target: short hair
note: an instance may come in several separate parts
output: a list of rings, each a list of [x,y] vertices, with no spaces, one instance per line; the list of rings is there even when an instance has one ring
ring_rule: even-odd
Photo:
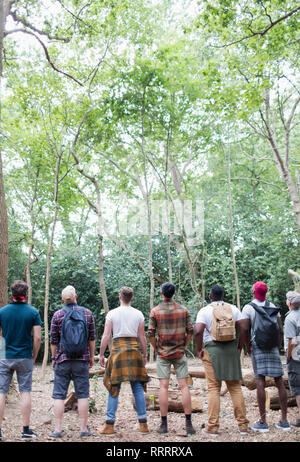
[[[70,304],[75,302],[76,298],[76,291],[74,287],[70,285],[69,285],[63,289],[62,292],[61,297],[62,295],[62,299],[66,304]]]
[[[25,297],[27,295],[28,287],[27,283],[25,281],[21,280],[15,280],[11,285],[11,292],[13,297],[17,298],[21,297]]]
[[[161,289],[162,292],[165,297],[169,299],[173,297],[174,294],[176,289],[175,285],[169,282],[165,282],[167,283],[162,284]]]
[[[217,284],[214,284],[211,288],[210,293],[210,297],[215,301],[217,301],[222,300],[224,292],[223,288]]]
[[[134,294],[134,292],[132,288],[127,286],[125,286],[121,288],[119,294],[121,298],[125,303],[129,303],[132,299]]]

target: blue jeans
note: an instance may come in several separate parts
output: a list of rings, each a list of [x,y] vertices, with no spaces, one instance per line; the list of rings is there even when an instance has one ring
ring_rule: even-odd
[[[141,382],[132,381],[130,382],[132,391],[134,397],[137,415],[139,420],[147,418],[146,408],[146,404],[143,386]],[[107,406],[106,420],[108,421],[115,422],[115,417],[118,406],[118,401],[119,395],[113,398],[109,392]],[[120,390],[121,385],[119,385]]]

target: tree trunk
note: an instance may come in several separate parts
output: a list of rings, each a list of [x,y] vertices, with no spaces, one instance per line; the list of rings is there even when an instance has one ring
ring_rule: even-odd
[[[8,222],[6,202],[5,194],[3,173],[1,137],[0,142],[0,307],[7,304],[8,298]],[[0,132],[2,132],[2,114],[1,110],[2,102],[2,81],[3,59],[3,43],[6,19],[10,8],[10,2],[1,0],[0,5]]]
[[[55,207],[54,214],[47,255],[46,273],[45,292],[44,317],[44,353],[42,365],[42,377],[44,380],[49,353],[49,324],[48,320],[49,304],[50,279],[51,261],[52,251],[56,225],[57,221],[58,211],[58,199],[59,177],[60,165],[62,157],[62,152],[60,152],[57,159],[55,170],[55,184],[54,199]]]
[[[97,225],[98,239],[98,256],[99,278],[99,283],[101,294],[103,306],[106,315],[109,310],[109,308],[106,290],[104,278],[104,268],[103,261],[104,263],[103,250],[103,222],[102,213],[101,194],[97,183],[95,183],[96,190],[97,194],[97,211],[98,221]]]
[[[231,160],[230,151],[228,151],[227,166],[227,172],[228,190],[229,212],[229,218],[230,240],[232,258],[232,261],[234,276],[236,292],[236,300],[237,306],[239,310],[241,309],[240,304],[240,299],[239,282],[237,269],[236,262],[236,258],[234,244],[234,238],[233,215],[232,198],[231,185]],[[224,154],[225,156],[225,151]]]

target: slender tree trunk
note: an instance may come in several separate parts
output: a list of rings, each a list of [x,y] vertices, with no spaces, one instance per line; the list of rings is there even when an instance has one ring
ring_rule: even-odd
[[[109,310],[107,295],[104,278],[104,268],[103,245],[103,220],[102,213],[101,194],[97,183],[95,183],[96,190],[97,194],[97,214],[98,220],[97,224],[98,240],[98,256],[99,278],[99,283],[101,294],[103,306],[105,313],[107,314]]]
[[[8,222],[6,202],[5,194],[3,173],[2,156],[1,135],[0,140],[0,307],[7,304],[8,298],[7,291],[8,293]],[[6,1],[2,0],[0,2],[0,134],[2,134],[2,83],[3,43],[6,18],[9,11],[10,3]]]
[[[236,299],[237,307],[241,310],[240,302],[240,298],[239,281],[236,262],[236,258],[234,244],[234,238],[233,215],[232,198],[231,185],[231,160],[230,151],[228,151],[227,160],[227,169],[228,191],[229,212],[229,216],[230,241],[233,269],[235,282],[236,294]]]
[[[31,243],[29,247],[28,255],[27,259],[27,263],[25,272],[26,276],[26,282],[28,286],[28,292],[27,296],[28,304],[31,305],[32,301],[32,292],[31,273],[31,269],[30,271],[31,263],[31,257],[33,249],[33,243]]]
[[[57,221],[58,211],[58,200],[59,178],[60,165],[62,157],[62,152],[60,152],[57,159],[55,170],[55,181],[54,202],[55,206],[53,219],[49,242],[48,247],[46,269],[45,295],[44,312],[44,353],[42,365],[42,378],[44,378],[49,354],[49,324],[48,320],[49,306],[50,278],[51,264],[51,258],[52,254],[55,231]]]

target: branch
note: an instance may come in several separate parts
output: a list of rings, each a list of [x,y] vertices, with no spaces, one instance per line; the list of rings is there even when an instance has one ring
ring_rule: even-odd
[[[251,38],[255,36],[258,36],[262,37],[272,28],[279,23],[283,21],[299,11],[300,10],[300,6],[298,6],[283,16],[279,18],[275,21],[273,22],[270,17],[271,16],[267,15],[270,20],[270,25],[263,30],[254,32],[255,31],[251,31],[251,34],[244,37],[240,39],[236,40],[224,45],[218,46],[213,46],[216,48],[221,48],[228,47],[235,44],[240,43]]]
[[[81,86],[83,86],[83,84],[71,75],[57,68],[53,62],[51,60],[48,50],[46,46],[38,36],[34,33],[25,29],[16,29],[14,30],[8,31],[4,34],[7,35],[17,32],[21,32],[30,35],[34,36],[36,39],[41,45],[42,46],[47,60],[53,69],[59,73],[60,73],[75,81],[75,82]]]
[[[49,38],[49,40],[53,40],[62,41],[66,43],[70,41],[72,39],[69,37],[60,37],[55,35],[53,36],[46,32],[42,30],[38,29],[28,22],[23,18],[21,18],[15,13],[17,12],[10,12],[10,14],[14,20],[15,22],[20,23],[32,30],[34,32],[38,33],[39,35],[43,35]]]

